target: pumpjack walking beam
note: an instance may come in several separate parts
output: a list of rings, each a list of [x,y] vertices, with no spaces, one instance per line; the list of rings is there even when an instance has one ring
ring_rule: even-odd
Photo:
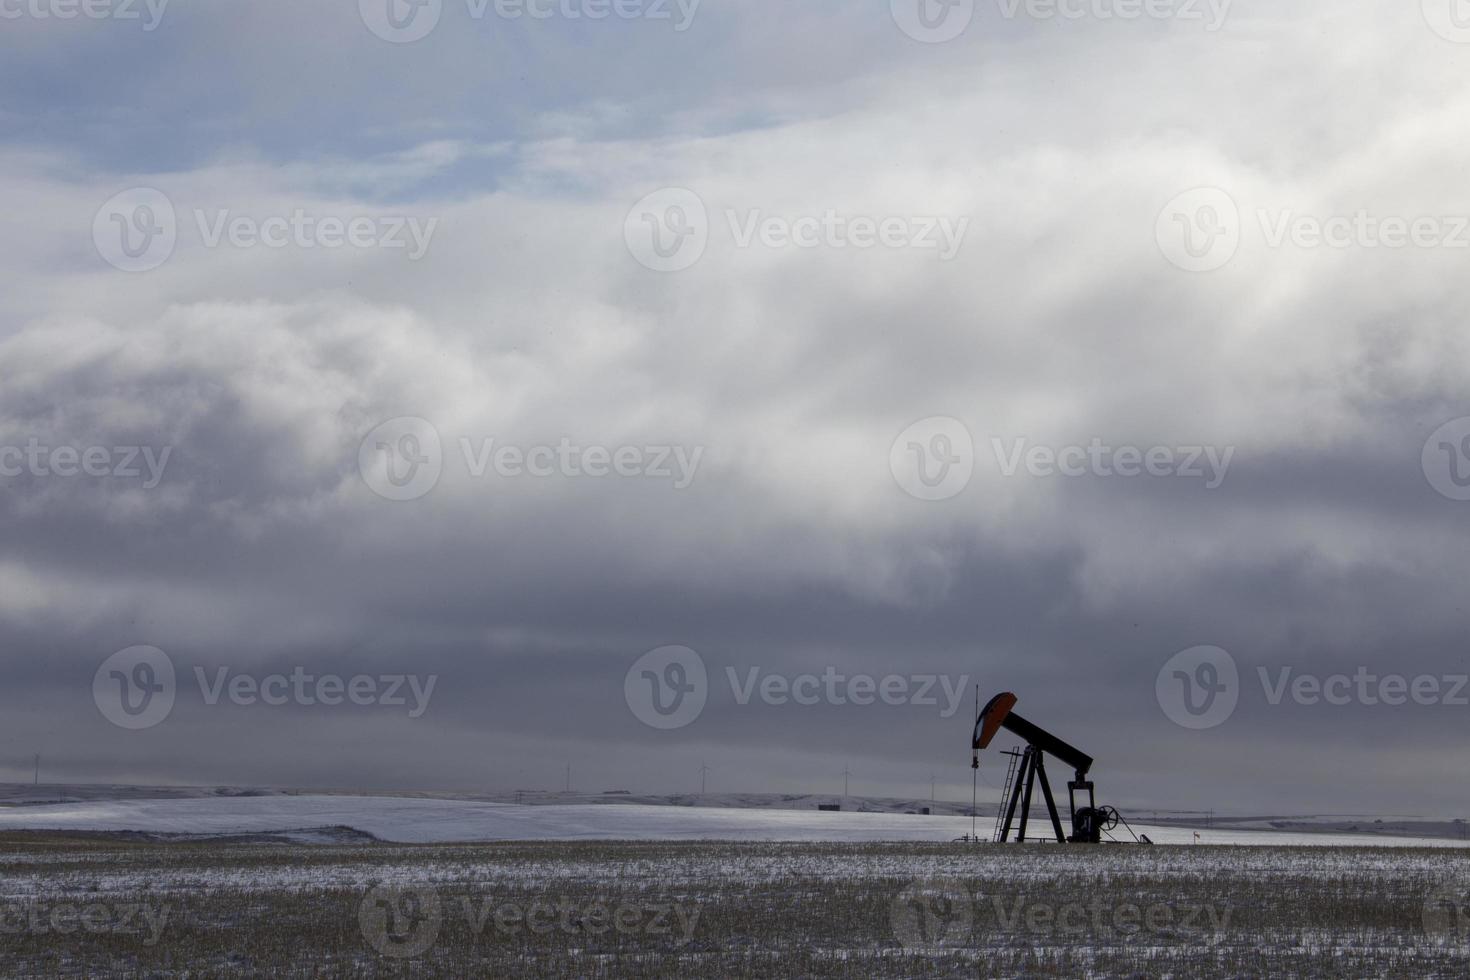
[[[998,840],[1007,841],[1018,807],[1020,811],[1017,839],[1024,842],[1034,784],[1039,781],[1057,842],[1099,842],[1102,830],[1117,816],[1109,816],[1109,808],[1098,809],[1093,798],[1093,784],[1086,778],[1094,759],[1060,738],[1019,716],[1013,709],[1017,699],[1013,693],[1004,692],[991,699],[977,716],[972,742],[972,767],[979,768],[979,750],[986,748],[1001,727],[1023,739],[1026,744],[1010,795]],[[1048,753],[1074,769],[1075,778],[1068,782],[1072,834],[1065,836],[1043,760]],[[1088,803],[1079,809],[1075,796],[1080,789],[1088,793]]]

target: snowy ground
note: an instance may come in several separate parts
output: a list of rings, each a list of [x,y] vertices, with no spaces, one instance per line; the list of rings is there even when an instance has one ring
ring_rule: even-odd
[[[351,977],[470,976],[697,978],[885,978],[936,977],[1057,978],[1420,977],[1446,980],[1470,975],[1470,850],[1368,847],[971,847],[950,843],[557,840],[429,845],[350,842],[331,847],[226,837],[188,844],[117,837],[0,832],[0,973],[7,977],[141,976],[186,980],[207,976]],[[423,811],[399,809],[388,821]]]
[[[525,806],[471,801],[397,797],[277,795],[165,799],[98,800],[0,809],[0,830],[73,830],[200,835],[291,833],[304,841],[321,828],[347,827],[384,841],[400,843],[443,843],[506,840],[711,840],[877,842],[946,842],[971,831],[969,817],[907,814],[623,805],[557,805]],[[1464,846],[1460,841],[1343,834],[1290,833],[1246,830],[1199,831],[1202,843],[1263,845]],[[1174,827],[1135,826],[1157,843],[1193,843],[1195,831]],[[989,836],[991,820],[978,821],[981,836]],[[1121,827],[1115,835],[1127,839]]]

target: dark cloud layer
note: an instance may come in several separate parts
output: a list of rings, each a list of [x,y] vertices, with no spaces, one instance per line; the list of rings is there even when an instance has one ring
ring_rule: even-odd
[[[54,778],[458,790],[558,786],[569,761],[583,787],[688,791],[705,761],[721,789],[833,791],[850,765],[855,793],[965,793],[973,693],[1016,690],[1026,711],[1093,752],[1108,800],[1139,807],[1461,813],[1463,704],[1272,703],[1258,674],[1466,674],[1464,508],[1425,473],[1425,440],[1467,409],[1463,253],[1455,248],[1273,247],[1268,230],[1284,215],[1470,215],[1452,120],[1463,118],[1469,52],[1387,2],[1310,15],[1240,0],[1218,33],[1186,23],[1030,22],[983,9],[962,39],[927,45],[905,36],[883,5],[703,5],[686,33],[651,23],[456,23],[462,8],[418,45],[378,41],[350,5],[208,4],[170,10],[152,34],[117,23],[8,22],[1,43],[0,229],[0,447],[170,451],[160,475],[0,475],[0,704],[11,748],[0,775],[21,779],[38,750]],[[437,677],[421,717],[396,706],[204,703],[194,671]],[[423,258],[384,248],[210,247],[203,229],[222,212],[259,221],[300,209],[319,217],[435,220]],[[953,260],[919,248],[740,246],[737,228],[753,214],[787,220],[832,211],[850,217],[969,220]],[[701,454],[685,488],[672,477],[474,475],[468,445],[665,448]],[[1217,488],[1189,476],[1006,474],[1006,446],[1084,447],[1230,451]],[[92,236],[97,210],[120,190],[157,187],[177,210],[178,246],[159,268],[131,274],[109,266]],[[161,725],[128,732],[103,717],[92,684],[105,657],[136,644],[162,648],[178,668],[177,703]],[[646,725],[624,695],[628,670],[644,652],[673,643],[697,650],[709,672],[708,703],[693,723],[667,732]],[[706,254],[683,272],[650,272],[624,240],[633,203],[665,186],[693,190],[709,216]],[[1227,649],[1240,669],[1239,704],[1226,722],[1198,731],[1174,724],[1155,690],[1166,660],[1199,644]],[[727,677],[933,676],[939,705],[741,703]],[[958,495],[930,502],[905,492],[889,465],[898,434],[931,417],[958,418],[973,441],[973,476]],[[1156,220],[1176,194],[1221,187],[1239,208],[1239,251],[1208,274],[1177,269]],[[378,425],[404,416],[428,420],[441,441],[443,474],[416,500],[384,500],[359,452]]]

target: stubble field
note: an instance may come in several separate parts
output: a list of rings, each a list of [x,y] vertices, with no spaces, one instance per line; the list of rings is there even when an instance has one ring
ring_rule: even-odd
[[[408,846],[363,842],[344,832],[343,843],[299,844],[270,839],[181,841],[107,835],[12,833],[0,836],[0,944],[6,976],[204,977],[271,974],[298,977],[485,976],[792,977],[1035,976],[1224,977],[1460,977],[1470,972],[1470,854],[1457,850],[1406,848],[1132,847],[676,842],[554,842]]]

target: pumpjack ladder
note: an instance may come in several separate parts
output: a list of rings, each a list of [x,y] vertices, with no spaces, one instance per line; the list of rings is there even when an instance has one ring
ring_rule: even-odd
[[[1007,811],[1005,803],[1010,797],[1019,761],[1023,753],[1015,749],[1007,749],[1004,754],[1010,757],[1001,795],[1001,803],[997,808],[996,820],[992,836],[993,842],[1003,842],[1002,829]]]

